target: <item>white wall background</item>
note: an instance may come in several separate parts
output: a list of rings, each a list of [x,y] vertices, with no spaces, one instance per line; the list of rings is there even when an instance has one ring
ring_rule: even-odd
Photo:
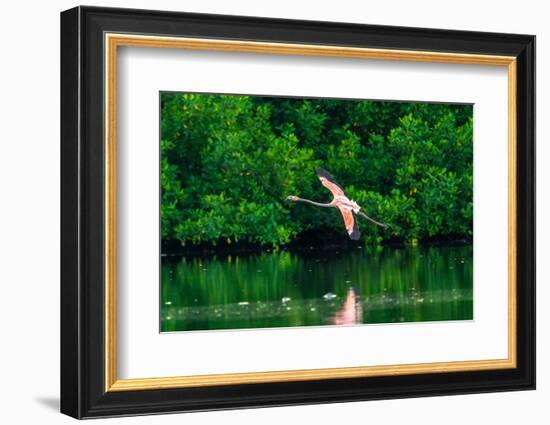
[[[0,183],[2,202],[0,212],[0,326],[1,332],[0,371],[0,421],[7,424],[30,423],[70,423],[71,419],[58,414],[59,368],[59,35],[59,12],[78,4],[72,1],[56,0],[48,2],[11,2],[3,5],[0,21],[2,65],[0,69]],[[550,114],[548,99],[550,68],[550,28],[547,21],[548,12],[543,1],[481,1],[463,0],[459,2],[390,0],[384,2],[280,0],[268,2],[249,0],[212,0],[96,1],[95,5],[288,18],[487,31],[528,33],[537,35],[538,115],[538,218],[550,216],[550,199],[546,185],[550,178],[550,167],[544,166],[549,157],[550,126],[545,118]],[[349,419],[355,422],[462,425],[466,422],[510,424],[527,421],[534,424],[548,423],[550,415],[547,405],[550,395],[550,315],[545,308],[550,299],[550,291],[546,285],[550,278],[550,249],[544,242],[550,235],[550,222],[540,219],[538,225],[538,391],[307,406],[116,419],[109,422],[133,424],[160,423],[216,424],[297,423],[308,421],[329,424]]]

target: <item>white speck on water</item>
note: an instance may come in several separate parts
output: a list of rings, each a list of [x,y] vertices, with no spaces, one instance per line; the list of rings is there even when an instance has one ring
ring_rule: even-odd
[[[332,300],[336,298],[338,296],[335,294],[330,292],[323,295],[323,298],[326,300]]]
[[[257,270],[258,273],[261,273],[263,271],[261,270]]]
[[[292,300],[291,299],[290,297],[283,297],[281,300],[282,303],[287,303]]]
[[[291,309],[290,305],[289,307],[288,305],[286,308],[287,311],[290,311]]]
[[[171,301],[167,301],[166,300],[165,305],[170,305],[173,303]]]
[[[317,310],[316,309],[315,307],[311,307],[310,310],[311,311],[313,312]]]
[[[173,318],[171,316],[167,316],[166,319],[166,320],[170,320]]]
[[[240,301],[242,302],[238,302],[239,307],[240,306],[244,306],[249,305],[249,302],[247,301]]]
[[[345,283],[348,284],[352,282],[350,280],[346,280]]]

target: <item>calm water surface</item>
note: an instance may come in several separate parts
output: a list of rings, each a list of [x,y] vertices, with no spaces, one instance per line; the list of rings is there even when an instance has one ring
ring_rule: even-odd
[[[472,281],[472,246],[460,247],[448,247],[385,249],[376,251],[357,249],[350,251],[324,251],[290,252],[286,251],[248,255],[200,257],[163,257],[161,271],[161,331],[174,331],[357,324],[454,320],[468,320],[473,318]]]

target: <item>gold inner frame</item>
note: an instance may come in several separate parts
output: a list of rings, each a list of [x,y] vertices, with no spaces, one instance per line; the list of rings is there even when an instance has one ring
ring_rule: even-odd
[[[487,55],[331,46],[208,39],[168,37],[106,33],[104,41],[105,53],[105,254],[105,391],[119,391],[226,385],[380,376],[491,370],[515,368],[517,363],[516,354],[516,248],[517,244],[516,225],[516,80],[516,57]],[[280,371],[127,379],[117,379],[116,271],[117,260],[116,251],[116,162],[117,50],[119,46],[162,48],[296,55],[403,61],[502,66],[507,67],[508,77],[508,357],[503,359],[425,363]]]

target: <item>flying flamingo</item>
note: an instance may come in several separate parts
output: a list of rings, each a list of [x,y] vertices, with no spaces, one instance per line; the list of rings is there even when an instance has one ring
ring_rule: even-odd
[[[345,194],[343,190],[334,180],[328,172],[320,168],[316,170],[322,185],[329,189],[333,196],[331,203],[321,203],[293,196],[288,196],[287,199],[291,201],[303,202],[322,207],[329,207],[338,208],[343,218],[345,226],[349,236],[353,240],[358,240],[361,234],[358,228],[354,214],[362,216],[375,224],[383,228],[387,228],[387,225],[379,222],[371,218],[362,212],[360,206],[354,201],[349,199]]]

